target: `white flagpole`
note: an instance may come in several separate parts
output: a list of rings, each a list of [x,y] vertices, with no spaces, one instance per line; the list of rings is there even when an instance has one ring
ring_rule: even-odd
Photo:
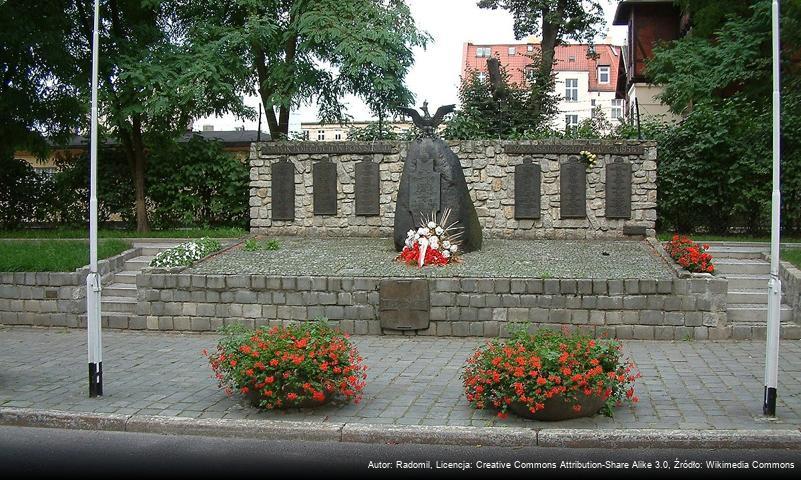
[[[90,271],[86,280],[88,351],[89,377],[89,389],[90,397],[103,396],[102,379],[102,341],[100,319],[101,321],[101,278],[98,273],[97,248],[97,97],[99,34],[99,0],[94,0],[94,24],[92,48],[91,138],[90,151]]]
[[[766,351],[763,414],[769,416],[775,416],[777,392],[780,328],[781,282],[779,274],[780,248],[780,99],[780,71],[779,0],[772,0],[772,34],[773,80],[772,113],[773,117],[772,144],[773,175],[772,182],[772,205],[770,269],[768,300]]]

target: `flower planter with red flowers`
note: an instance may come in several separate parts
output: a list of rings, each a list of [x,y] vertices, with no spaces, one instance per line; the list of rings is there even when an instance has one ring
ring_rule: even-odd
[[[712,256],[707,252],[709,245],[701,245],[694,242],[688,237],[675,234],[670,241],[664,244],[665,251],[676,263],[689,272],[694,273],[707,273],[712,274],[715,270],[712,260]]]
[[[208,355],[210,364],[220,385],[229,394],[238,391],[256,406],[268,409],[277,409],[294,407],[305,408],[323,405],[337,396],[356,403],[360,401],[366,378],[366,369],[356,348],[351,345],[347,335],[331,328],[323,321],[316,321],[283,327],[263,327],[253,330],[237,325],[230,325],[221,330],[223,337],[218,344],[216,352]]]
[[[478,349],[468,360],[462,376],[467,399],[471,406],[480,409],[489,408],[497,410],[499,417],[505,418],[510,411],[526,418],[545,421],[555,421],[593,415],[600,412],[611,417],[614,407],[626,401],[634,404],[639,400],[634,396],[633,383],[638,376],[632,363],[621,359],[621,343],[611,340],[600,340],[543,329],[532,335],[527,333],[526,325],[518,326],[511,339],[493,339]]]

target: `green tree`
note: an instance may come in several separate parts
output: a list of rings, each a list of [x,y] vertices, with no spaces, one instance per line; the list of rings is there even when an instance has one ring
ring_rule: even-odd
[[[232,112],[243,116],[253,113],[242,106],[238,65],[229,60],[233,54],[223,42],[192,43],[188,41],[186,26],[180,22],[175,3],[158,0],[108,0],[101,4],[99,85],[100,117],[110,136],[118,139],[126,155],[134,182],[137,231],[149,231],[149,223],[147,215],[145,174],[148,160],[148,137],[173,136],[184,130],[194,117]],[[82,61],[85,82],[89,79],[93,13],[90,2],[74,0],[65,3],[64,15],[72,19],[75,36],[82,41],[72,54]],[[90,84],[84,83],[80,86],[85,92]]]
[[[514,19],[514,34],[518,40],[528,35],[541,35],[541,58],[533,72],[531,81],[536,84],[546,85],[551,79],[555,56],[555,48],[568,39],[591,43],[604,24],[602,7],[599,0],[479,0],[478,6],[482,8],[495,9],[501,8],[510,12]],[[540,109],[544,109],[549,91],[543,90],[541,94]]]
[[[752,2],[735,2],[724,14],[714,2],[691,0],[684,2],[685,8],[694,13],[693,28],[688,36],[655,49],[654,58],[646,65],[649,76],[664,87],[662,99],[673,111],[686,115],[681,123],[668,130],[660,146],[660,212],[677,226],[689,230],[700,224],[711,230],[724,232],[732,225],[744,225],[751,231],[764,229],[769,223],[771,136],[771,2],[767,0]],[[782,219],[786,229],[801,229],[801,58],[801,0],[782,1],[781,25],[782,37],[781,67],[782,75]]]
[[[430,37],[416,28],[408,7],[403,0],[211,0],[196,2],[178,1],[180,14],[191,26],[187,31],[192,43],[219,43],[227,46],[229,54],[238,61],[240,70],[250,76],[245,84],[249,88],[254,84],[265,108],[265,116],[273,139],[287,138],[291,110],[304,102],[317,101],[322,121],[340,121],[344,120],[342,98],[347,92],[360,96],[377,116],[382,117],[395,105],[406,105],[414,98],[402,81],[414,61],[412,47],[425,46]]]
[[[75,72],[74,59],[71,54],[75,46],[69,19],[64,17],[62,2],[54,0],[36,0],[32,1],[12,0],[0,3],[0,158],[11,159],[15,150],[24,149],[43,157],[48,149],[47,138],[66,137],[81,120],[81,115],[87,110],[70,81]]]

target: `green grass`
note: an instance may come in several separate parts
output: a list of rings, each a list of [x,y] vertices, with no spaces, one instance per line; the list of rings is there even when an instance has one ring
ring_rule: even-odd
[[[722,235],[700,234],[693,234],[689,237],[696,242],[713,241],[742,242],[770,242],[770,235],[755,236],[749,235]],[[801,242],[801,237],[794,235],[790,235],[786,236],[781,236],[781,243],[794,243]],[[673,238],[674,232],[662,232],[657,234],[657,238],[661,241],[667,241]]]
[[[783,249],[781,253],[781,257],[783,261],[788,261],[794,265],[798,268],[801,268],[801,249]]]
[[[98,231],[98,237],[103,238],[183,238],[192,239],[205,237],[214,238],[239,238],[247,232],[240,228],[195,228],[189,229],[155,230],[150,232],[142,233],[131,230],[104,229]],[[77,239],[88,238],[88,230],[76,229],[28,229],[24,230],[0,230],[0,238],[51,239]]]
[[[0,241],[0,272],[69,272],[89,264],[89,249],[88,242],[84,241],[56,240],[11,240],[9,241]],[[129,242],[118,239],[107,239],[98,242],[98,258],[103,259],[116,255],[130,248]]]

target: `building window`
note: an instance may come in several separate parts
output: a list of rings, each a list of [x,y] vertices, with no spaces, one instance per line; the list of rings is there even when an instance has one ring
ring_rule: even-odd
[[[567,114],[569,115],[565,115],[565,122],[566,130],[579,127],[578,126],[578,115],[574,114]]]
[[[610,83],[610,66],[599,66],[597,70],[598,78],[598,83],[602,84],[606,84]]]
[[[512,56],[515,55],[516,55],[516,47],[509,47],[508,50],[508,55]]]
[[[591,99],[591,118],[595,118],[597,116],[598,110],[596,107],[596,101],[595,99]]]
[[[533,50],[533,45],[527,45],[527,50],[528,52],[532,52]]]
[[[325,140],[325,130],[318,130],[317,133],[317,140]]]
[[[491,51],[491,47],[477,47],[476,52],[476,57],[490,57],[492,53]]]
[[[484,72],[479,72],[478,75],[478,80],[481,82],[485,82],[486,80],[486,73]]]
[[[623,117],[623,99],[611,99],[611,119],[619,119]]]
[[[342,134],[340,132],[336,132],[334,136],[334,139],[337,140],[341,140],[342,138]]]
[[[566,101],[574,102],[578,100],[578,79],[566,79],[565,82],[566,89],[565,90],[565,97]]]
[[[568,62],[574,62],[576,61],[576,57],[574,55],[570,55],[568,58]]]

